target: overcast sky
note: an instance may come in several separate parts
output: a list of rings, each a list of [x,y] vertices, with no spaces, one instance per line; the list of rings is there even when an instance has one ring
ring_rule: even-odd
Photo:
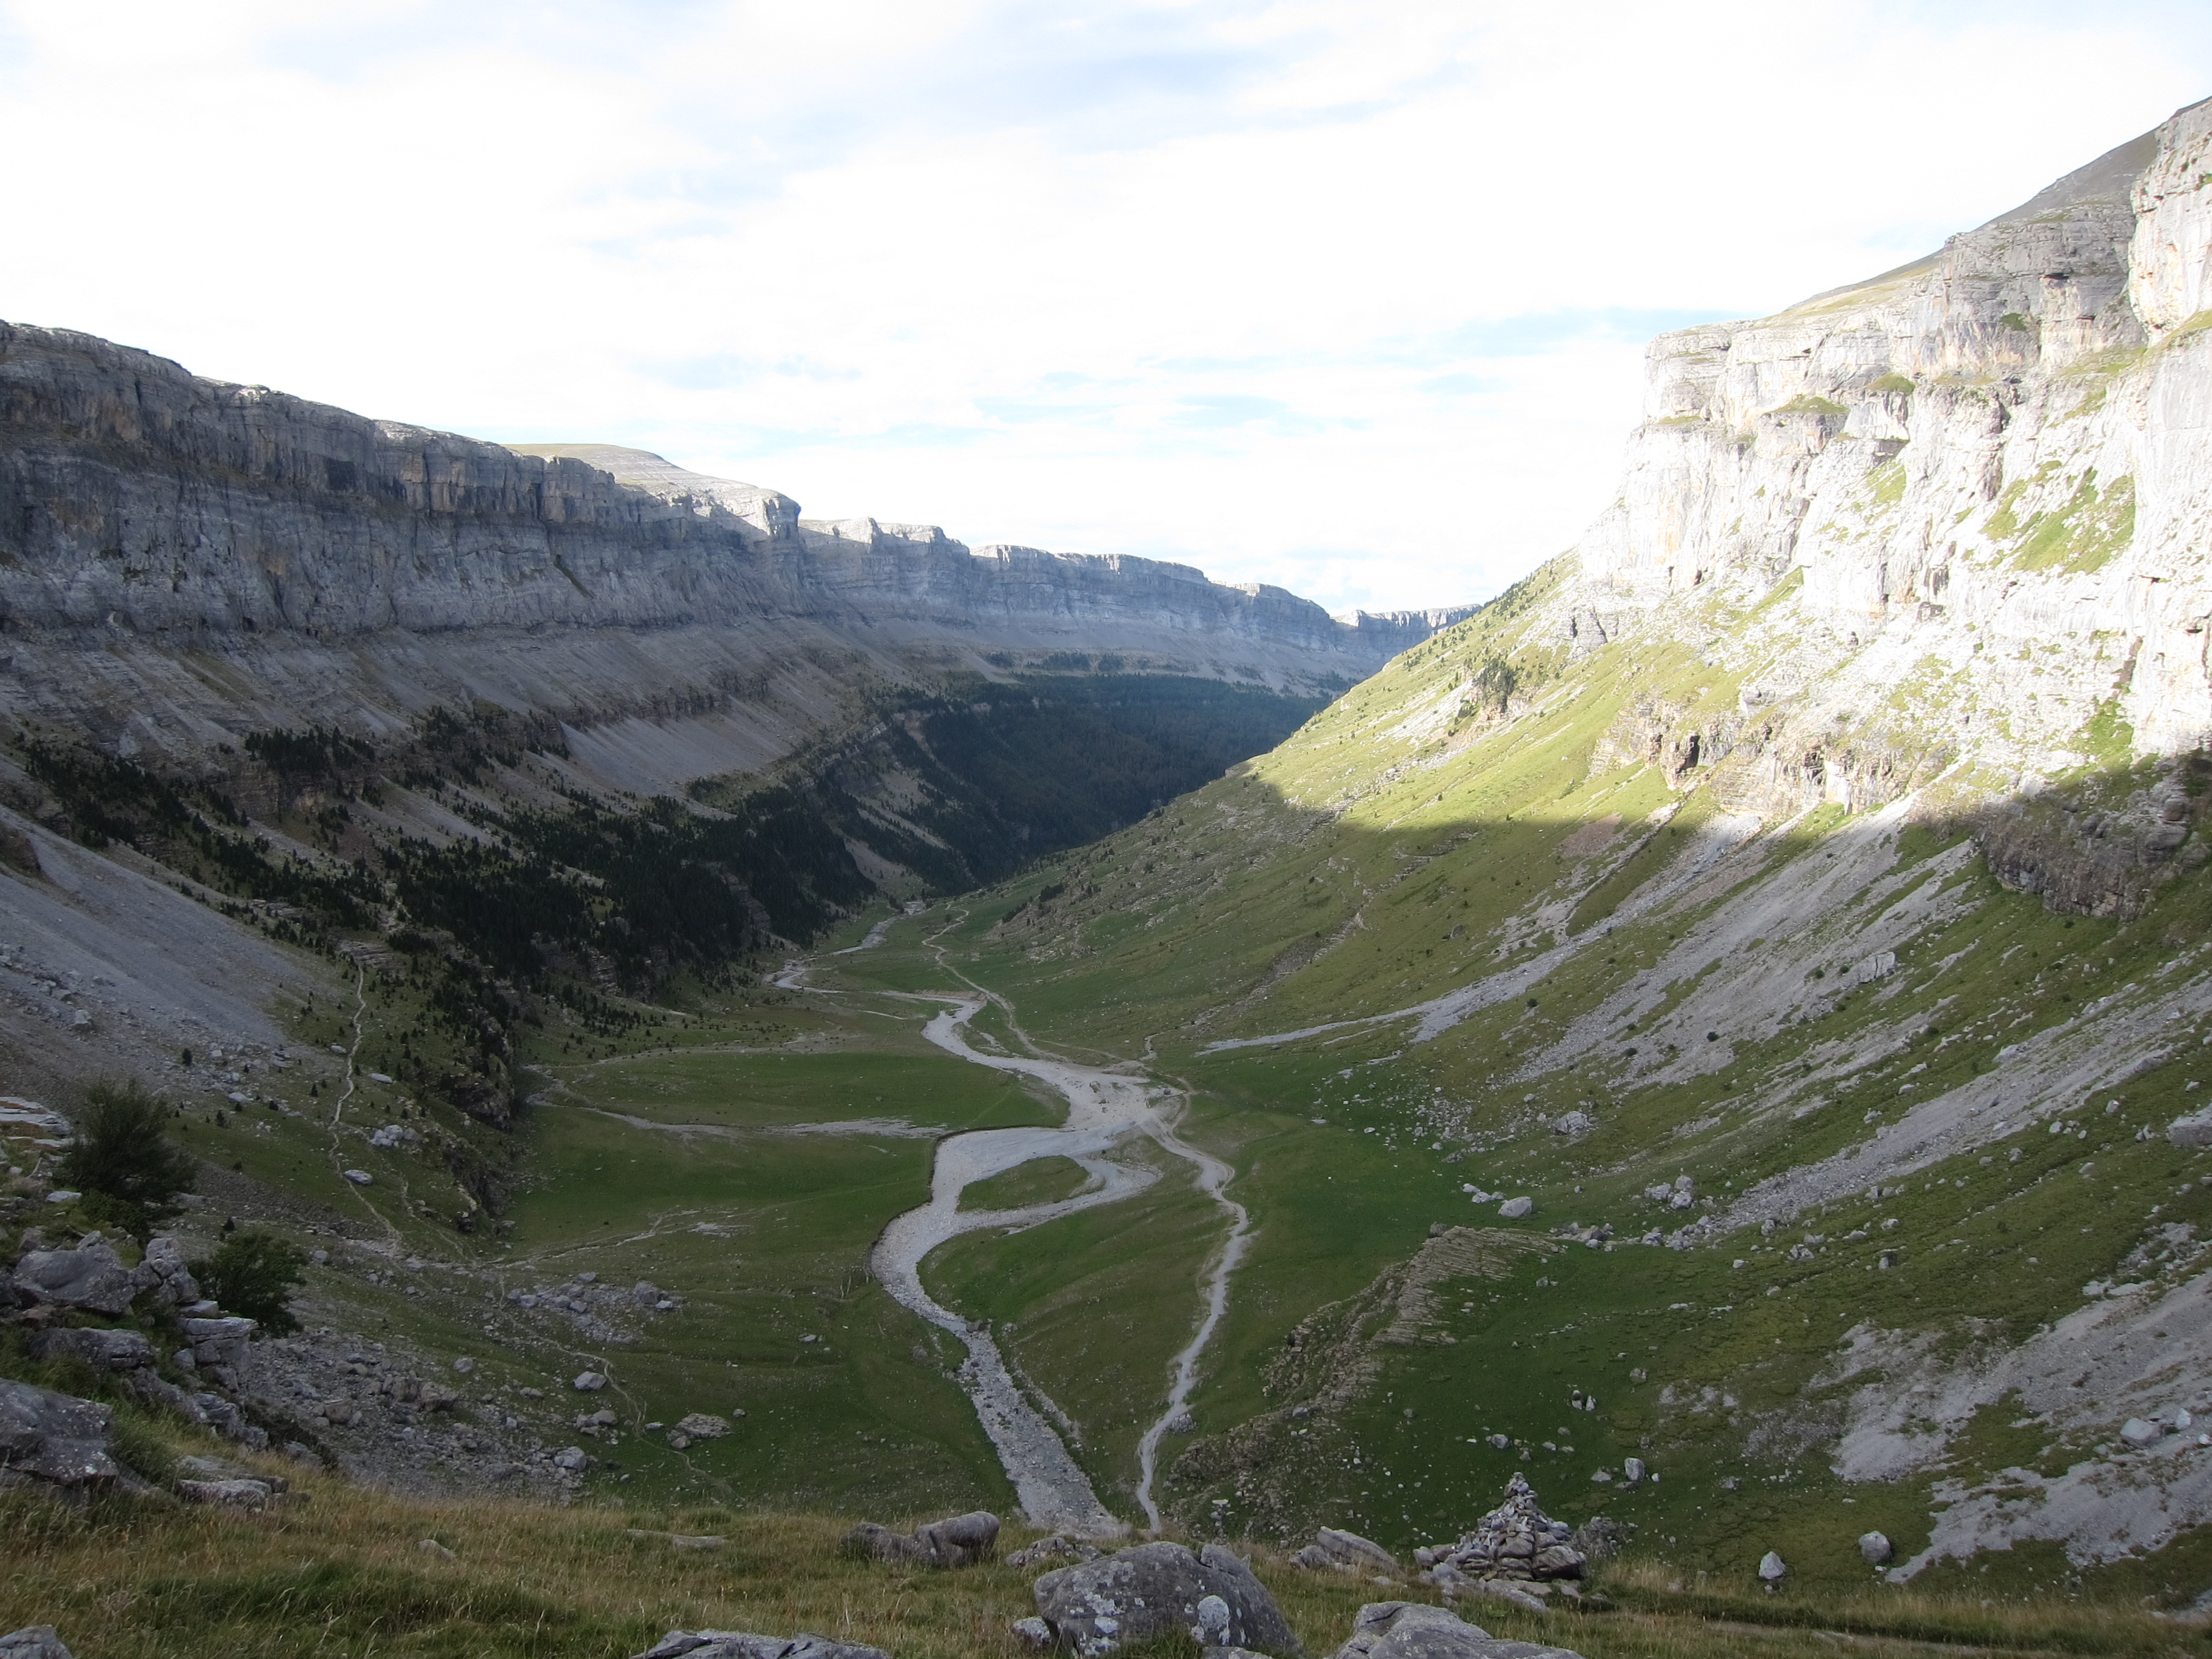
[[[795,495],[809,515],[939,523],[960,539],[1178,558],[1224,580],[1275,581],[1340,610],[1446,603],[1488,594],[1573,540],[1613,494],[1623,437],[1637,418],[1643,342],[1657,329],[1764,312],[1917,256],[2212,90],[2212,6],[2117,0],[2100,4],[1553,0],[1541,5],[1389,0],[0,0],[0,148],[9,158],[0,317],[96,332],[178,359],[196,371],[493,440],[619,441]]]

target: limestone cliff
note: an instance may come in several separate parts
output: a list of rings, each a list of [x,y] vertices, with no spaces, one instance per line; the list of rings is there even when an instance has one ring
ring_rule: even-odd
[[[1932,736],[2013,774],[2062,771],[2099,745],[2087,731],[2101,708],[2127,726],[2140,753],[2191,748],[2212,732],[2206,625],[2212,611],[2212,101],[2196,105],[1922,261],[1762,319],[1667,333],[1650,346],[1646,421],[1632,440],[1622,496],[1583,544],[1584,612],[1601,632],[1664,611],[1665,599],[1712,584],[1750,592],[1794,581],[1789,650],[1744,659],[1743,712],[1805,689],[1804,733],[1885,702],[1914,676],[1944,679]],[[1850,786],[1834,768],[1811,780],[1815,793],[1848,800]]]
[[[1127,665],[1313,688],[1358,678],[1433,629],[1418,615],[1340,622],[1279,587],[1223,586],[1181,564],[994,546],[974,552],[934,527],[801,520],[797,503],[774,491],[688,472],[642,452],[594,444],[511,448],[355,415],[270,391],[204,380],[152,355],[64,331],[0,325],[0,626],[10,657],[6,713],[68,722],[125,750],[186,756],[242,729],[318,720],[372,731],[404,725],[431,703],[492,703],[551,714],[582,730],[653,719],[662,759],[640,768],[635,732],[613,744],[632,763],[615,781],[638,787],[762,763],[819,725],[853,683],[1115,655]]]

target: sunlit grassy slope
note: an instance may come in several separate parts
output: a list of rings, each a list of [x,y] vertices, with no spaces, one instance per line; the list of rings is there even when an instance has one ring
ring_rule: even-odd
[[[1997,812],[2016,845],[2040,836],[2062,856],[2083,812],[2137,813],[2154,783],[2203,787],[2194,765],[2134,761],[2093,729],[2055,794],[2010,803],[1948,728],[1940,675],[1906,684],[1847,734],[1892,784],[1871,808],[1778,789],[1773,756],[1682,753],[1680,733],[1741,725],[1747,672],[1694,645],[1698,630],[1786,644],[1790,585],[1755,601],[1716,595],[1704,611],[1570,660],[1547,606],[1565,562],[1341,698],[1277,750],[1007,889],[896,929],[884,951],[840,960],[823,984],[921,984],[946,965],[1004,995],[1036,1042],[1073,1058],[1132,1060],[1190,1090],[1189,1132],[1235,1164],[1258,1231],[1198,1395],[1195,1437],[1170,1439],[1170,1498],[1184,1520],[1287,1539],[1318,1522],[1352,1527],[1395,1547],[1458,1533],[1517,1470],[1559,1514],[1627,1521],[1642,1553],[1740,1583],[1767,1548],[1835,1590],[1869,1577],[1853,1540],[1877,1527],[1911,1558],[1962,1485],[2092,1457],[2113,1431],[2000,1399],[1939,1425],[1948,1447],[1889,1480],[1844,1481],[1831,1468],[1837,1435],[1879,1366],[1845,1363],[1854,1332],[1929,1360],[2003,1350],[2081,1308],[2085,1282],[2183,1273],[2212,1214],[2204,1159],[2154,1133],[2196,1101],[2209,1023],[2188,997],[2212,908],[2193,854],[2120,868],[2115,915],[2063,915],[1996,880],[1977,841]],[[1085,1316],[1085,1297],[1118,1275],[1120,1305],[1191,1306],[1206,1249],[1172,1217],[1121,1206],[1012,1239],[968,1240],[935,1264],[948,1296],[1009,1328],[1008,1350],[1042,1389],[1102,1431],[1084,1455],[1118,1485],[1111,1395],[1143,1368],[1115,1348],[1115,1288]],[[2212,1574],[2206,1539],[2188,1529],[2151,1559],[2089,1567],[2035,1540],[1929,1569],[2005,1596],[2081,1589],[2187,1598]],[[1867,1180],[1831,1182],[1771,1233],[1753,1225],[1681,1250],[1633,1242],[1727,1212],[1756,1185],[1868,1146]],[[2033,1129],[1901,1160],[1875,1143],[1913,1109],[1983,1078]],[[1425,1278],[1432,1231],[1507,1228],[1540,1247]],[[1370,1018],[1484,986],[1437,1020]],[[1662,1477],[1628,1489],[1618,1472],[1634,1454]],[[1524,1222],[1495,1215],[1504,1194],[1535,1200]],[[1645,1195],[1688,1178],[1688,1209]],[[1212,1046],[1322,1028],[1281,1043]]]

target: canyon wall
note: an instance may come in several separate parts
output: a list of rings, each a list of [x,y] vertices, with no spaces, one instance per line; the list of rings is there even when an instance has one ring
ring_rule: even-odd
[[[1767,788],[1747,804],[1768,811],[1802,799],[1873,805],[1948,767],[1999,789],[2095,764],[2195,749],[2212,735],[2212,101],[2195,105],[1921,261],[1759,319],[1662,334],[1650,347],[1646,419],[1631,441],[1622,495],[1580,546],[1580,577],[1560,599],[1559,631],[1578,643],[1647,625],[1677,630],[1740,676],[1737,709],[1668,739],[1712,760],[1746,740],[1768,751]],[[1716,628],[1698,595],[1764,607],[1758,623]]]
[[[1423,613],[1338,620],[1279,587],[1224,586],[1177,563],[998,546],[972,550],[932,526],[802,520],[797,503],[775,491],[688,472],[646,453],[595,444],[508,448],[194,376],[168,361],[79,333],[0,325],[0,648],[8,672],[0,704],[19,721],[63,721],[125,751],[186,756],[252,727],[315,720],[374,733],[404,725],[432,703],[489,703],[550,713],[583,732],[647,720],[659,734],[623,733],[613,747],[635,763],[640,745],[666,753],[619,780],[631,787],[761,763],[823,722],[854,684],[1115,657],[1128,669],[1192,673],[1311,690],[1358,679],[1436,627]]]

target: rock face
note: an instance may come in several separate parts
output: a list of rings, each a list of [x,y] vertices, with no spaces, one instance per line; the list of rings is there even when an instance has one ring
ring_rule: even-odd
[[[997,1516],[977,1510],[923,1525],[909,1536],[874,1523],[861,1523],[848,1532],[842,1544],[848,1553],[881,1560],[950,1568],[974,1565],[994,1552],[1000,1525]]]
[[[1092,1659],[1129,1644],[1185,1633],[1206,1647],[1239,1646],[1294,1659],[1301,1650],[1272,1597],[1245,1562],[1219,1545],[1208,1544],[1196,1555],[1178,1543],[1154,1542],[1121,1550],[1101,1559],[1047,1572],[1033,1586],[1038,1612],[1058,1644]]]
[[[2071,910],[2129,912],[2189,836],[2192,815],[2154,790],[2126,808],[2067,821],[2030,807],[2038,780],[2097,761],[2192,750],[2212,731],[2204,617],[2212,614],[2212,201],[2200,185],[2212,147],[2212,101],[2195,106],[1924,259],[1759,320],[1662,334],[1650,347],[1645,422],[1632,439],[1621,497],[1578,547],[1579,575],[1553,595],[1556,633],[1570,643],[1621,638],[1696,595],[1773,596],[1772,625],[1787,653],[1747,653],[1736,708],[1698,716],[1652,703],[1601,740],[1598,763],[1647,757],[1686,775],[1706,768],[1733,809],[1778,817],[1827,802],[1857,810],[1895,800],[1970,751],[1984,771],[2027,787],[1981,836],[2000,877]],[[1869,717],[1913,672],[1941,671],[1947,684],[1911,718]]]
[[[1493,1638],[1480,1627],[1466,1622],[1448,1609],[1425,1604],[1389,1601],[1364,1605],[1357,1616],[1352,1635],[1336,1651],[1332,1659],[1579,1659],[1571,1650],[1535,1644]]]
[[[1458,612],[1401,613],[1340,622],[1284,589],[1220,585],[1184,565],[1000,545],[973,550],[933,526],[800,520],[797,504],[774,491],[689,472],[643,452],[600,445],[502,447],[349,413],[270,391],[203,380],[154,355],[68,331],[0,325],[0,605],[13,654],[4,712],[71,721],[100,741],[188,757],[211,745],[212,730],[335,721],[391,728],[434,704],[543,708],[579,727],[639,716],[686,724],[684,776],[755,767],[804,734],[726,717],[776,692],[787,712],[859,669],[897,678],[902,663],[927,659],[983,668],[985,652],[1035,663],[1054,653],[1115,653],[1141,665],[1310,684],[1364,676]],[[228,690],[186,666],[211,654],[229,663]]]

